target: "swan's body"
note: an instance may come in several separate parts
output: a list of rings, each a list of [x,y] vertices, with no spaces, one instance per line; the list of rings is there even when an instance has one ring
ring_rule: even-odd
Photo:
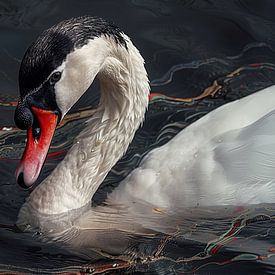
[[[271,87],[262,91],[221,107],[207,115],[185,129],[165,145],[150,152],[144,159],[139,168],[135,169],[108,197],[106,207],[102,206],[89,210],[80,218],[72,219],[70,224],[82,229],[84,235],[86,228],[97,229],[111,227],[121,231],[142,232],[141,228],[166,232],[172,224],[164,226],[163,216],[151,210],[157,208],[166,213],[178,213],[178,208],[206,206],[241,205],[275,202],[275,194],[275,88]],[[72,210],[76,211],[89,204],[93,195],[111,168],[123,155],[143,119],[148,103],[149,85],[142,58],[127,36],[119,33],[119,44],[112,33],[106,33],[92,38],[79,47],[68,53],[65,58],[53,71],[62,71],[62,76],[55,84],[54,89],[56,102],[62,117],[88,88],[97,74],[100,81],[102,95],[98,109],[94,116],[87,122],[87,126],[80,134],[65,158],[48,177],[34,190],[21,210],[18,223],[30,224],[33,228],[38,227],[43,231],[50,230],[49,220],[55,220],[55,216],[64,215]],[[38,88],[22,96],[22,102],[37,93]],[[90,18],[74,20],[97,23]],[[26,170],[25,166],[20,168],[18,174]],[[90,235],[94,242],[97,235]],[[166,215],[166,223],[170,218]],[[68,21],[68,25],[75,23]],[[67,25],[63,23],[62,28]]]
[[[165,145],[152,151],[145,157],[140,166],[131,173],[109,197],[110,201],[116,203],[125,201],[129,196],[149,202],[158,207],[172,210],[181,207],[239,205],[266,203],[273,203],[275,199],[275,129],[273,125],[275,117],[275,85],[255,94],[223,106],[213,111],[183,130],[175,137]]]

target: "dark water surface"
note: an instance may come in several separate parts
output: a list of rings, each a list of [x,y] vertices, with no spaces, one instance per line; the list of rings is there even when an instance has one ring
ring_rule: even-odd
[[[24,149],[26,134],[14,127],[13,114],[18,94],[17,79],[20,61],[26,49],[42,30],[63,19],[86,14],[103,17],[114,22],[130,36],[143,55],[151,82],[152,94],[149,108],[144,125],[138,132],[125,157],[113,168],[93,199],[93,205],[103,203],[106,196],[133,168],[137,166],[144,155],[153,148],[165,143],[182,129],[218,106],[249,94],[273,84],[275,80],[275,2],[271,0],[214,0],[186,0],[162,1],[158,0],[106,1],[77,0],[9,1],[0,1],[0,105],[1,113],[0,128],[0,271],[7,271],[27,273],[79,272],[86,273],[106,272],[112,274],[123,273],[170,274],[275,274],[275,219],[274,205],[260,206],[255,209],[234,209],[231,220],[223,220],[216,216],[198,221],[194,221],[194,227],[174,236],[158,236],[150,240],[140,237],[139,246],[133,248],[135,256],[130,259],[112,258],[107,255],[101,259],[80,256],[73,252],[37,240],[33,234],[20,232],[14,225],[20,208],[28,194],[15,183],[14,172]],[[98,86],[96,82],[69,114],[65,124],[57,130],[52,146],[41,176],[40,181],[47,176],[61,159],[72,144],[73,139],[84,126],[84,122],[98,102]],[[202,233],[210,235],[207,242],[199,241]]]

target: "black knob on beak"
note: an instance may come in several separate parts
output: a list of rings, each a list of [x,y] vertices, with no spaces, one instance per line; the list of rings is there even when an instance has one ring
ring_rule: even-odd
[[[15,111],[14,118],[15,123],[17,127],[23,130],[25,130],[31,127],[33,123],[33,115],[26,101],[21,102],[20,100]]]

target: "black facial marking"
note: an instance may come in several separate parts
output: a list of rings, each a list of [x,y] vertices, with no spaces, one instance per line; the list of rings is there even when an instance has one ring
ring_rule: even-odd
[[[53,111],[58,115],[58,122],[60,121],[61,117],[61,112],[56,102],[55,96],[54,85],[52,85],[50,79],[44,83],[40,88],[39,90],[34,93],[29,95],[26,97],[26,101],[27,101],[29,106],[34,106],[41,109]]]
[[[105,35],[113,38],[116,43],[122,45],[127,49],[127,45],[118,27],[100,18],[96,18],[88,16],[84,16],[63,21],[47,30],[43,32],[33,44],[27,50],[22,61],[19,73],[19,84],[21,99],[42,85],[45,81],[56,68],[62,64],[68,54],[76,48],[79,48],[88,43],[89,40],[100,36]]]
[[[31,110],[30,106],[34,106],[41,109],[54,111],[58,116],[58,124],[61,118],[61,112],[58,107],[55,98],[54,86],[50,82],[50,80],[48,80],[35,92],[31,94],[26,96],[23,101],[19,101],[19,102],[15,111],[14,118],[15,123],[19,129],[25,130],[33,126],[33,130],[35,127],[35,118]],[[38,126],[35,128],[39,128]],[[37,130],[36,131],[37,134]]]

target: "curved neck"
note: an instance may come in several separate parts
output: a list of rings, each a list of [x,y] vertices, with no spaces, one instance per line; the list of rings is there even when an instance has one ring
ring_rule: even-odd
[[[86,122],[87,126],[80,134],[62,162],[56,168],[49,177],[44,180],[32,193],[29,198],[27,203],[39,212],[45,214],[56,214],[79,208],[88,203],[110,170],[123,155],[134,136],[135,132],[143,120],[148,103],[149,85],[143,59],[129,39],[125,36],[127,40],[127,48],[117,45],[112,47],[98,72],[97,77],[99,78],[101,90],[101,97],[99,105],[95,114]]]

